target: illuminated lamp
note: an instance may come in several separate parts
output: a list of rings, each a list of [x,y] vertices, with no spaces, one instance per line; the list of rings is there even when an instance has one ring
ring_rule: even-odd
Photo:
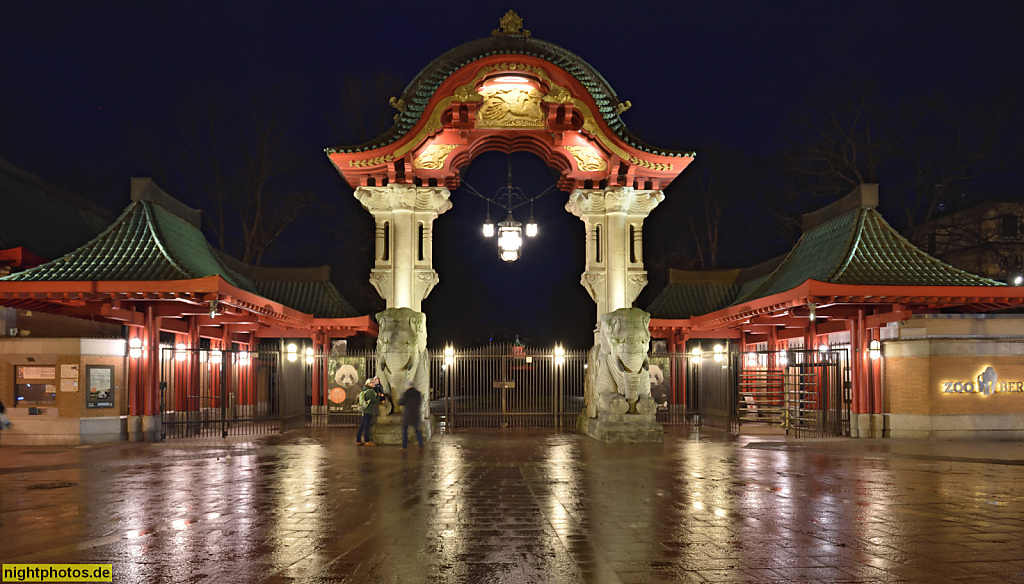
[[[694,363],[700,363],[701,359],[702,352],[700,347],[694,347],[691,351],[691,361]]]
[[[823,353],[828,352],[830,348],[828,344],[820,344],[818,348],[819,352]]]
[[[788,356],[786,350],[781,350],[777,353],[778,361],[779,365],[785,367],[788,362]]]
[[[142,342],[140,338],[136,337],[130,339],[128,344],[129,346],[129,357],[134,359],[138,359],[142,354]]]
[[[531,207],[530,218],[526,226],[526,233],[525,231],[527,237],[535,237],[538,233],[538,226],[534,219],[533,212],[533,205],[532,201],[530,205]]]
[[[310,365],[314,363],[314,350],[308,346],[305,350],[305,362]]]
[[[876,340],[872,340],[869,344],[869,355],[870,359],[875,360],[881,358],[881,346],[880,341]]]
[[[221,364],[223,356],[222,355],[222,351],[219,349],[214,349],[210,351],[210,362],[213,364]]]
[[[758,366],[758,357],[757,353],[745,353],[744,358],[745,366],[749,368],[753,368]]]
[[[482,229],[483,235],[486,237],[493,237],[494,233],[494,226],[490,217],[489,210],[489,203],[487,209],[487,214]]]
[[[237,359],[239,365],[245,366],[249,365],[250,361],[250,353],[246,351],[242,351],[238,353]]]
[[[295,362],[298,357],[297,345],[294,343],[289,343],[286,347],[286,357],[289,362]]]
[[[565,358],[565,352],[564,348],[560,345],[555,347],[554,354],[554,361],[556,366],[560,366],[564,364]]]
[[[724,355],[725,349],[722,345],[718,344],[713,347],[714,355],[714,361],[721,363],[724,359]]]
[[[187,356],[187,346],[183,343],[177,343],[176,348],[175,359],[180,362],[185,360]]]
[[[446,345],[444,349],[444,366],[451,366],[454,362],[454,349],[451,345]]]
[[[501,259],[507,262],[511,262],[517,260],[520,256],[520,250],[522,246],[521,223],[515,220],[510,211],[507,218],[498,224],[498,238],[499,254]]]

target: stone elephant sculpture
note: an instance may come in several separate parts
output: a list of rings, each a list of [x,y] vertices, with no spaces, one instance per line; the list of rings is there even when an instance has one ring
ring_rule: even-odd
[[[425,420],[429,410],[429,356],[426,346],[426,314],[407,308],[389,308],[376,315],[379,329],[377,344],[376,373],[380,380],[384,392],[389,395],[396,411],[401,411],[397,403],[405,389],[406,382],[410,380],[422,395],[422,415]]]
[[[623,415],[628,414],[653,415],[656,410],[656,405],[650,394],[650,382],[648,353],[650,344],[649,314],[638,308],[622,308],[602,316],[599,322],[600,341],[590,350],[585,388],[587,415],[593,419],[603,414]]]

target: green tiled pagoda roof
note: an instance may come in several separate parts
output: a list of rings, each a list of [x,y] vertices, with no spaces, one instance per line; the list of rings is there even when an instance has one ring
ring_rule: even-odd
[[[132,202],[115,222],[91,241],[61,258],[34,268],[7,276],[4,280],[19,281],[152,281],[190,279],[219,275],[232,285],[256,293],[255,284],[249,279],[227,268],[214,254],[204,236],[196,226],[150,201],[137,201]]]
[[[346,318],[360,316],[328,280],[286,281],[266,281],[256,280],[256,286],[260,295],[274,300],[308,314],[312,314],[318,318]]]
[[[670,283],[652,302],[647,309],[652,318],[681,319],[707,314],[728,306],[736,296],[739,287],[735,284],[711,283]]]
[[[22,247],[47,260],[54,259],[87,242],[101,232],[114,219],[114,214],[87,200],[75,196],[49,184],[0,158],[0,239],[0,249]]]
[[[767,273],[753,268],[745,276],[741,270],[733,281],[724,282],[719,272],[707,272],[702,282],[700,273],[691,273],[681,282],[672,281],[655,299],[647,309],[654,318],[681,319],[698,316],[793,289],[810,280],[836,284],[890,286],[1003,286],[1003,283],[976,275],[947,264],[916,247],[888,224],[872,204],[858,203],[865,197],[877,196],[877,191],[871,188],[865,190],[857,189],[849,196],[820,211],[805,216],[805,231],[791,251]]]
[[[452,73],[477,60],[495,55],[507,55],[511,58],[520,55],[540,58],[564,70],[570,74],[586,88],[598,107],[596,114],[601,117],[613,132],[631,146],[641,151],[666,156],[694,156],[692,152],[671,151],[654,147],[643,142],[629,132],[615,109],[621,101],[606,80],[590,65],[580,57],[561,47],[532,37],[510,36],[492,36],[460,45],[434,60],[423,69],[404,90],[402,99],[406,105],[405,110],[400,113],[391,129],[381,137],[362,145],[327,149],[328,153],[349,153],[369,151],[384,147],[402,138],[419,122],[436,90]]]
[[[260,267],[247,265],[232,257],[219,251],[215,251],[218,258],[229,268],[235,272],[243,275],[253,282],[257,293],[262,296],[318,318],[348,318],[360,315],[344,298],[331,282],[329,266],[298,268]]]
[[[888,224],[875,208],[859,207],[810,230],[803,235],[780,266],[764,282],[745,291],[734,303],[740,303],[790,290],[811,279],[836,284],[901,286],[1001,286],[1003,283],[979,276],[949,265],[929,255],[912,244]]]
[[[319,318],[347,318],[359,315],[331,283],[329,268],[263,268],[249,266],[212,248],[199,228],[200,214],[161,190],[149,179],[132,179],[132,202],[118,218],[91,241],[57,260],[1,278],[10,281],[160,281],[193,279],[218,275],[231,285]]]

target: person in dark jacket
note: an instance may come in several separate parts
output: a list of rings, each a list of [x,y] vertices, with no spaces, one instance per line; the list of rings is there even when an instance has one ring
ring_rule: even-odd
[[[411,382],[407,382],[405,390],[397,404],[402,407],[402,445],[401,450],[405,452],[408,442],[408,429],[411,425],[415,430],[420,450],[423,448],[423,435],[420,427],[421,417],[422,397],[420,392]]]
[[[379,399],[376,389],[372,386],[372,380],[367,380],[362,392],[358,396],[358,404],[362,414],[357,432],[357,445],[363,445],[365,440],[365,444],[371,446],[376,445],[371,440],[370,432],[376,415],[377,415]]]

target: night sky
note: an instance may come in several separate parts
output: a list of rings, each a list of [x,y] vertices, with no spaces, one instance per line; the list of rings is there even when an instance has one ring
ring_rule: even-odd
[[[174,178],[190,171],[174,167],[181,133],[176,124],[185,108],[213,97],[230,107],[247,108],[255,96],[270,96],[290,113],[289,137],[300,160],[295,179],[320,195],[327,207],[285,232],[264,263],[275,265],[334,264],[338,288],[364,313],[383,308],[367,281],[372,244],[372,221],[328,162],[322,149],[359,142],[350,117],[390,116],[392,112],[376,106],[345,112],[346,86],[383,77],[405,84],[431,60],[459,44],[490,35],[507,9],[515,8],[534,37],[563,46],[592,64],[633,107],[622,118],[637,137],[660,147],[701,151],[703,145],[712,142],[763,155],[780,147],[780,126],[820,87],[871,81],[891,99],[913,98],[938,91],[957,99],[993,93],[1022,79],[1024,4],[1014,1],[959,3],[941,1],[865,2],[515,2],[244,2],[0,0],[0,155],[51,182],[118,211],[128,203],[129,176],[167,175],[169,193],[196,207],[196,193],[176,191]],[[537,201],[534,210],[542,235],[526,242],[523,259],[511,265],[500,262],[494,242],[480,237],[484,202],[463,192],[453,193],[454,208],[435,222],[435,267],[442,280],[424,304],[432,347],[449,341],[464,346],[517,336],[529,344],[588,346],[595,308],[578,281],[583,267],[583,223],[563,210],[566,195],[558,191]],[[480,191],[491,194],[504,183],[508,156],[490,152],[471,163],[465,178]],[[555,179],[538,158],[518,153],[512,159],[514,179],[529,193],[541,192]],[[676,230],[671,204],[653,211],[649,229]],[[752,265],[785,249],[753,248],[744,264]],[[648,260],[669,250],[645,248]],[[639,303],[649,302],[658,290],[646,290]],[[529,211],[517,211],[517,219],[525,222]]]

